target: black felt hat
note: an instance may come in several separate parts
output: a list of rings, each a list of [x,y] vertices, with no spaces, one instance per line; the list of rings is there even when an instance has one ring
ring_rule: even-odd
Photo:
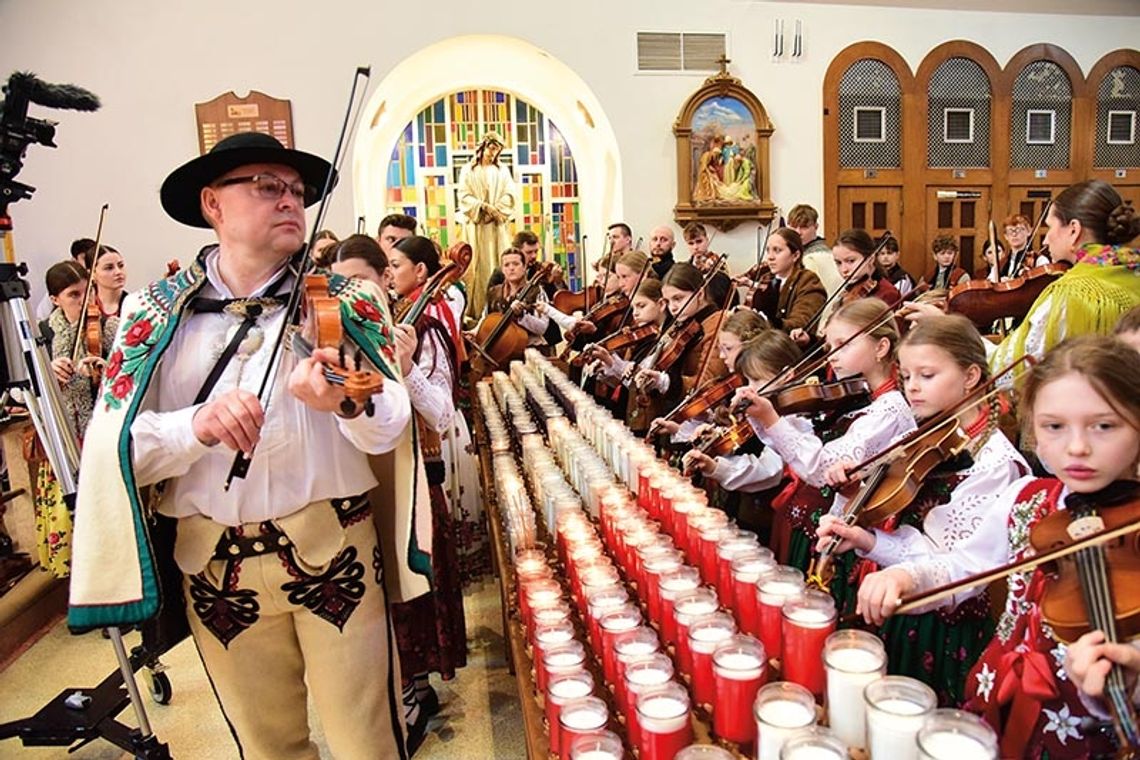
[[[160,193],[162,207],[173,219],[189,226],[205,228],[210,226],[201,213],[200,198],[201,189],[232,169],[245,165],[269,163],[288,166],[296,170],[304,183],[320,190],[323,186],[330,169],[330,163],[316,155],[286,148],[272,136],[255,132],[245,132],[230,136],[215,144],[207,154],[198,157],[175,169],[164,181]]]

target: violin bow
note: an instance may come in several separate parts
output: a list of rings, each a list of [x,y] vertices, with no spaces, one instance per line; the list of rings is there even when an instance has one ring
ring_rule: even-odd
[[[890,230],[886,230],[878,243],[872,251],[864,256],[860,264],[853,269],[840,285],[825,301],[803,328],[804,332],[811,335],[822,317],[826,313],[829,306],[840,294],[845,293],[855,274],[859,272],[868,259],[876,256],[885,246],[888,241],[895,238]]]
[[[719,271],[721,265],[726,258],[728,254],[719,254],[713,267],[704,275],[701,285],[691,294],[678,311],[682,315],[697,296],[703,293],[712,276]],[[657,361],[665,342],[669,335],[672,326],[678,323],[678,317],[673,317],[668,328],[663,326],[657,341],[649,355],[652,359],[647,369],[654,369]]]
[[[991,217],[988,224],[988,238],[991,254],[993,256],[994,264],[988,278],[995,285],[1000,282],[1000,271],[1002,267],[997,247],[996,234],[996,225]],[[1006,320],[1003,318],[997,321],[998,329],[999,334],[1004,338],[1007,334],[1006,325]]]
[[[78,362],[80,357],[80,349],[83,343],[84,335],[84,320],[91,297],[95,290],[94,271],[98,258],[101,241],[101,235],[103,230],[106,214],[109,208],[109,204],[105,203],[101,207],[92,257],[91,271],[87,272],[87,286],[85,290],[75,337],[72,348],[71,357],[73,362]]]
[[[370,76],[370,67],[358,67],[354,73],[348,104],[330,167],[325,179],[315,220],[310,230],[309,240],[299,253],[295,278],[285,309],[285,318],[282,329],[274,342],[258,393],[258,399],[264,412],[268,412],[269,404],[280,368],[286,334],[290,332],[288,328],[298,323],[304,292],[304,275],[312,266],[311,254],[317,233],[322,229],[332,188],[344,158],[344,147],[348,134],[355,130],[363,103],[363,94]],[[254,450],[248,455],[241,451],[237,451],[224,484],[224,490],[229,490],[235,478],[244,478],[248,473]],[[357,91],[362,78],[365,86],[359,88],[361,92],[360,104],[357,103]]]
[[[735,290],[730,281],[730,286],[727,291],[725,298],[718,315],[715,328],[712,333],[712,337],[704,351],[697,377],[698,382],[704,377],[707,367],[711,359],[717,336],[722,325],[727,312],[729,310]],[[730,374],[734,370],[729,367]],[[710,281],[715,272],[709,278]]]
[[[1026,241],[1018,253],[1018,258],[1015,262],[1011,252],[1010,273],[1010,277],[1017,277],[1019,274],[1018,270],[1025,268],[1024,261],[1028,251],[1032,249],[1034,240],[1045,222],[1053,203],[1052,199],[1048,199],[1045,204],[1044,207]]]
[[[582,234],[580,242],[580,260],[576,262],[576,266],[583,274],[582,279],[585,307],[585,313],[589,313],[590,307],[590,291],[593,286],[587,282],[589,269],[587,252],[588,234]]]
[[[1035,568],[1043,564],[1047,564],[1080,551],[1114,541],[1119,538],[1140,531],[1140,518],[1114,529],[1095,532],[1063,547],[1015,562],[1006,564],[959,580],[899,599],[893,614],[904,614],[939,601],[949,598],[962,591],[988,584],[1012,574]],[[858,618],[855,614],[843,617],[842,624],[853,622]]]

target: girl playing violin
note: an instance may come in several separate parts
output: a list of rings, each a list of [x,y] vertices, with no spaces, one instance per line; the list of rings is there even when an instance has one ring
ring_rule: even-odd
[[[1005,278],[1000,274],[1007,266],[1009,255],[1000,242],[996,242],[997,256],[996,260],[990,243],[987,239],[983,244],[982,251],[984,265],[975,271],[975,278],[988,280],[995,282]]]
[[[600,319],[596,316],[603,307],[632,295],[642,270],[648,259],[644,252],[632,251],[620,256],[613,265],[612,272],[607,265],[595,275],[595,283],[600,282],[604,284],[603,300],[591,305],[590,312],[578,317],[564,313],[549,303],[536,304],[536,312],[547,316],[576,342],[575,347],[582,347],[596,335],[603,337],[616,329],[624,314],[626,301],[620,304],[621,308],[605,308],[606,315]]]
[[[77,333],[85,329],[82,305],[88,283],[86,270],[75,261],[66,261],[51,266],[45,274],[46,288],[54,308],[49,317],[40,324],[40,332],[45,342],[60,389],[65,411],[77,436],[82,441],[95,405],[98,375],[93,371],[109,353],[119,322],[118,317],[109,317],[100,321],[101,350],[98,356],[86,356],[76,362],[72,354]],[[40,566],[62,579],[70,574],[72,520],[58,483],[33,431],[26,441],[25,453],[36,478],[32,491]]]
[[[466,637],[456,531],[444,489],[446,470],[442,455],[444,439],[450,435],[458,415],[454,398],[458,383],[458,354],[459,330],[449,306],[442,302],[432,302],[415,325],[397,324],[394,328],[398,357],[419,433],[418,440],[426,466],[432,518],[432,592],[405,602],[390,605],[403,674],[403,702],[410,743],[422,738],[428,716],[439,711],[439,701],[428,682],[429,671],[438,672],[445,681],[454,677],[456,669],[466,664]],[[392,250],[388,265],[394,289],[401,299],[416,300],[428,279],[441,269],[440,254],[431,239],[413,236],[401,240]],[[374,254],[381,253],[379,245],[369,239]]]
[[[654,362],[652,367],[640,367],[633,374],[633,384],[639,392],[662,396],[662,407],[671,407],[677,404],[689,390],[700,385],[705,355],[714,348],[715,335],[704,330],[703,324],[715,317],[719,306],[709,303],[704,292],[704,278],[697,268],[685,262],[677,262],[662,279],[662,292],[673,320],[668,332],[668,337],[661,346],[661,355],[670,358],[667,362]],[[716,374],[713,361],[709,361],[705,375],[723,377],[727,372]]]
[[[41,323],[41,334],[45,340],[51,360],[53,371],[60,385],[66,410],[78,436],[82,439],[93,409],[97,387],[91,378],[99,379],[94,372],[109,353],[112,341],[119,323],[118,317],[108,316],[100,320],[101,350],[97,356],[72,357],[77,331],[84,330],[82,307],[84,294],[88,286],[87,273],[81,266],[73,261],[65,261],[50,267],[45,276],[45,284],[54,309],[46,320]]]
[[[799,234],[790,228],[782,227],[771,233],[768,238],[765,262],[771,276],[763,279],[757,287],[752,300],[753,308],[764,315],[772,326],[786,332],[800,346],[807,346],[813,339],[803,329],[814,317],[826,300],[827,293],[817,275],[803,267],[803,245]]]
[[[662,296],[660,280],[655,279],[644,279],[633,297],[631,311],[631,332],[646,327],[653,328],[648,337],[637,345],[615,353],[607,348],[604,341],[586,347],[590,357],[597,361],[601,373],[624,392],[619,380],[651,351],[666,317],[667,311],[666,302]],[[645,406],[638,402],[635,395],[626,393],[624,406],[619,402],[619,408],[624,408],[626,423],[635,432],[644,432],[656,408],[656,403]],[[595,382],[595,391],[608,388],[612,390],[611,382]]]
[[[825,328],[826,345],[832,350],[828,362],[837,379],[863,377],[870,387],[870,402],[858,409],[822,419],[815,431],[805,418],[780,416],[770,401],[748,386],[737,391],[737,398],[750,400],[747,412],[759,439],[782,457],[796,481],[773,503],[776,508],[786,509],[790,523],[787,553],[780,560],[806,571],[821,514],[843,507],[848,498],[833,489],[846,482],[846,467],[882,452],[892,441],[916,428],[914,417],[898,387],[895,360],[899,334],[885,302],[868,297],[843,305],[830,317]],[[838,582],[831,585],[842,610],[849,593],[845,583]],[[837,578],[843,578],[855,559],[845,554],[837,568]]]
[[[125,290],[126,276],[124,259],[116,249],[107,245],[101,245],[96,256],[93,248],[87,255],[87,268],[95,282],[95,296],[104,316],[121,316],[122,302],[126,294]]]
[[[1073,505],[1075,496],[1103,497],[1108,486],[1136,480],[1140,453],[1140,400],[1134,386],[1140,374],[1140,354],[1114,338],[1084,335],[1060,344],[1030,371],[1022,393],[1021,418],[1024,430],[1042,464],[1056,477],[1025,477],[1011,484],[986,511],[973,534],[1008,536],[1008,560],[1017,561],[1033,554],[1029,534],[1047,516]],[[982,714],[1002,735],[1002,756],[1059,759],[1112,754],[1112,731],[1092,718],[1078,696],[1078,685],[1061,670],[1067,650],[1042,618],[1040,603],[1046,593],[1048,580],[1040,569],[1009,575],[1005,609],[994,636],[967,680],[967,709]],[[1095,635],[1078,647],[1076,654],[1097,645]]]
[[[729,497],[766,491],[779,486],[784,477],[784,461],[773,448],[760,446],[754,437],[733,453],[718,455],[705,454],[699,444],[684,455],[682,462],[684,470],[698,472],[715,483]],[[799,348],[783,331],[761,328],[759,332],[745,342],[735,352],[735,358],[729,362],[730,354],[726,359],[745,379],[749,387],[759,390],[771,382],[777,374],[798,362],[802,354]],[[738,522],[747,523],[747,511],[738,502],[725,512],[737,515]],[[773,542],[782,545],[787,541],[778,542],[779,518],[773,526]],[[732,327],[730,317],[721,333],[722,355],[724,346],[725,331]],[[728,504],[735,499],[722,496],[718,501]],[[694,437],[701,441],[700,429]]]
[[[998,428],[999,403],[984,401],[959,411],[958,419],[969,437],[968,458],[944,464],[926,479],[909,508],[892,520],[894,530],[848,526],[834,513],[820,518],[820,551],[835,535],[843,539],[838,551],[852,550],[883,568],[866,576],[858,588],[857,610],[869,624],[885,625],[880,632],[888,648],[890,672],[919,678],[935,689],[944,705],[961,703],[966,675],[993,633],[989,601],[982,588],[958,595],[947,606],[927,612],[890,617],[896,600],[920,587],[929,588],[956,580],[955,568],[975,566],[981,569],[1003,564],[1007,552],[1004,533],[976,534],[975,529],[1001,492],[1030,471],[1024,459]],[[949,315],[925,321],[902,340],[899,350],[900,381],[917,421],[923,422],[961,403],[970,392],[987,381],[989,375],[981,336],[965,316]]]
[[[862,298],[876,298],[891,306],[897,304],[901,299],[899,292],[889,281],[872,254],[876,247],[874,240],[867,232],[861,229],[848,229],[839,235],[832,250],[833,257],[840,274],[847,283],[843,298],[844,304]]]
[[[731,313],[723,322],[717,335],[717,355],[726,367],[734,367],[744,345],[753,338],[769,329],[765,320],[753,310],[746,308],[739,308]],[[671,434],[673,443],[689,442],[693,438],[696,431],[700,426],[712,421],[712,415],[704,414],[687,419],[682,422],[668,421],[660,417],[653,421],[656,432]]]

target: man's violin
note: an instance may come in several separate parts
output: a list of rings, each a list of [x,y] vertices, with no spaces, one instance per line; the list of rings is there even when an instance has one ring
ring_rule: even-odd
[[[344,415],[353,415],[359,404],[370,417],[374,412],[373,395],[383,391],[384,377],[378,372],[347,368],[339,299],[329,295],[327,275],[309,274],[304,276],[304,296],[301,329],[294,335],[293,348],[303,358],[309,356],[314,348],[337,348],[341,361],[336,365],[325,364],[323,370],[326,381],[343,387],[345,398],[340,408]]]

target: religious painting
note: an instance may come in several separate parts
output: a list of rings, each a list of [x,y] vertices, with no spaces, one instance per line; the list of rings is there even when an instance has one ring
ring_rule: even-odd
[[[678,203],[674,210],[677,223],[682,225],[690,221],[701,221],[726,231],[743,221],[754,220],[764,223],[770,220],[776,211],[770,197],[768,146],[773,129],[761,102],[735,78],[724,71],[706,80],[700,89],[686,102],[674,126],[678,155]]]

